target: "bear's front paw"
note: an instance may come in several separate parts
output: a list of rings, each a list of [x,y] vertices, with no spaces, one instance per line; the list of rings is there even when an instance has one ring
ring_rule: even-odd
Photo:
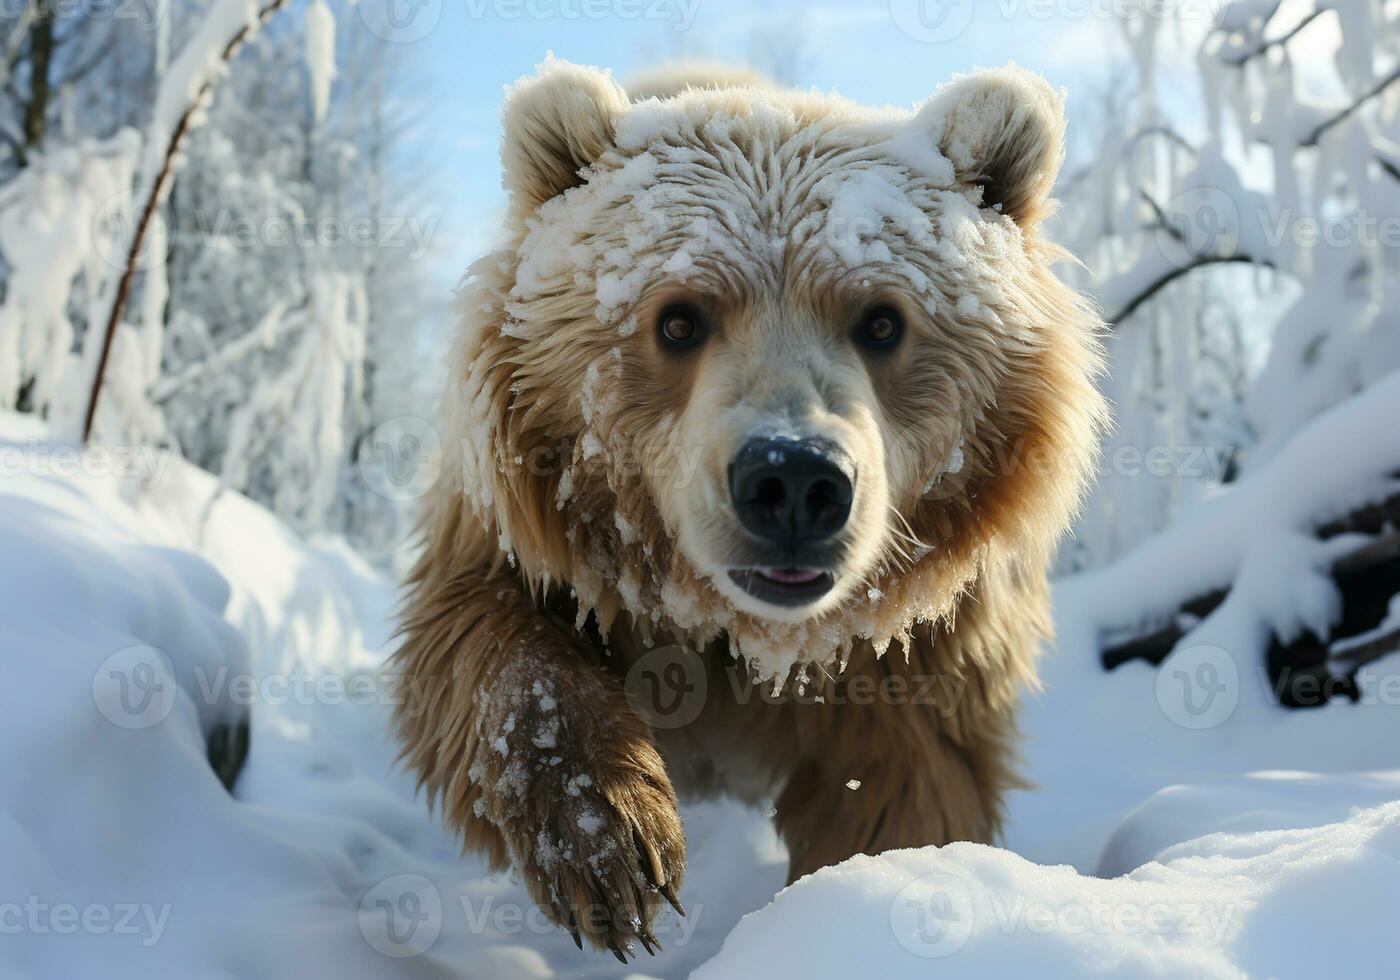
[[[634,743],[624,752],[614,749],[609,760],[593,760],[579,772],[560,772],[557,792],[533,786],[516,833],[508,835],[516,862],[535,901],[581,945],[584,935],[596,946],[610,949],[624,964],[634,938],[652,955],[660,946],[652,932],[652,922],[662,897],[684,916],[677,895],[685,864],[685,841],[674,794],[654,746]]]

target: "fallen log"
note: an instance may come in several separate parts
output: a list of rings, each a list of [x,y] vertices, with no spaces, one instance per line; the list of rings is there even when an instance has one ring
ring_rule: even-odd
[[[1374,539],[1338,560],[1330,572],[1342,598],[1341,616],[1326,640],[1308,632],[1286,644],[1275,638],[1264,658],[1267,676],[1279,703],[1289,707],[1316,707],[1338,697],[1360,700],[1357,672],[1380,657],[1400,649],[1400,630],[1379,629],[1386,620],[1392,601],[1400,591],[1400,493],[1317,525],[1316,537],[1327,540],[1350,534],[1364,534]],[[1213,590],[1186,601],[1168,621],[1150,624],[1106,642],[1100,654],[1103,667],[1110,672],[1128,661],[1141,660],[1159,666],[1189,631],[1227,599],[1229,588]],[[1347,645],[1345,640],[1375,632],[1363,644]],[[1333,656],[1333,647],[1344,647],[1346,652]]]

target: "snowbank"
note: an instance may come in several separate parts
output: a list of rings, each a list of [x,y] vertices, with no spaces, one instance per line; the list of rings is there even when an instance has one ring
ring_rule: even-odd
[[[858,858],[795,883],[767,909],[740,922],[717,957],[695,974],[697,980],[738,976],[813,977],[1115,977],[1380,976],[1386,963],[1394,964],[1393,916],[1400,899],[1400,802],[1392,802],[1333,823],[1307,827],[1212,834],[1166,848],[1125,876],[1109,879],[1082,876],[1069,867],[1041,867],[1005,850],[966,844]],[[1213,803],[1243,803],[1249,794],[1236,786],[1211,795]],[[1310,793],[1327,792],[1332,786],[1313,784]],[[780,937],[817,937],[791,943]]]
[[[178,460],[147,451],[78,454],[45,441],[42,430],[25,418],[0,413],[0,641],[8,653],[0,731],[0,974],[7,977],[397,977],[594,976],[617,966],[608,954],[583,953],[539,916],[517,883],[460,854],[402,774],[394,770],[388,722],[392,696],[381,674],[395,594],[389,583],[338,542],[304,543],[263,509]],[[684,898],[691,916],[658,923],[665,954],[638,967],[661,976],[684,976],[714,953],[739,917],[768,901],[782,882],[786,859],[764,816],[732,805],[691,807],[686,816],[694,862]],[[252,712],[251,754],[231,798],[204,758],[210,730]]]
[[[1391,379],[1322,418],[1262,470],[1102,574],[1068,580],[1058,587],[1059,650],[1044,662],[1046,689],[1025,707],[1026,771],[1042,788],[1012,796],[1005,849],[962,844],[855,859],[781,891],[787,858],[764,813],[725,803],[684,808],[692,860],[681,898],[691,915],[657,923],[665,952],[621,969],[608,957],[578,950],[536,912],[517,883],[460,854],[394,763],[388,723],[392,695],[381,674],[395,594],[389,584],[339,542],[304,542],[264,510],[182,462],[147,450],[71,455],[25,419],[0,414],[0,635],[10,655],[0,728],[0,973],[6,976],[687,976],[1018,975],[1215,976],[1380,975],[1400,954],[1391,920],[1400,902],[1400,770],[1393,771],[1398,657],[1370,665],[1374,701],[1287,712],[1254,671],[1262,635],[1311,603],[1297,591],[1314,556],[1289,550],[1313,520],[1385,490],[1400,453],[1388,406],[1400,403],[1400,379]],[[1246,588],[1202,623],[1160,670],[1134,662],[1106,675],[1096,655],[1100,633],[1158,614],[1194,590],[1234,580]],[[1226,650],[1238,676],[1207,724],[1183,714],[1172,671],[1194,678],[1202,635]],[[251,716],[251,755],[230,797],[204,758],[210,732]]]

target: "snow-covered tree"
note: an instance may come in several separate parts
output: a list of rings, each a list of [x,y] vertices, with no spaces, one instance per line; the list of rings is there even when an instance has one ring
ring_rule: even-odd
[[[1169,116],[1159,90],[1174,73],[1159,69],[1161,52],[1179,36],[1157,8],[1122,21],[1139,80],[1137,95],[1101,127],[1102,138],[1084,166],[1067,172],[1058,232],[1085,264],[1067,274],[1099,299],[1111,332],[1109,389],[1120,425],[1105,456],[1105,480],[1064,563],[1070,567],[1104,559],[1160,525],[1192,494],[1268,459],[1302,423],[1400,365],[1400,328],[1396,292],[1400,238],[1400,5],[1390,0],[1235,0],[1222,5],[1194,54],[1200,103]],[[1160,475],[1138,459],[1157,452]],[[1200,4],[1182,4],[1180,14],[1200,14]]]
[[[411,193],[430,184],[423,173],[397,173],[414,121],[392,104],[406,79],[404,62],[340,0],[218,0],[152,6],[153,23],[138,31],[122,18],[59,17],[45,0],[5,13],[1,33],[13,80],[0,105],[0,287],[0,404],[49,416],[54,430],[76,433],[90,404],[97,441],[166,443],[303,528],[347,531],[376,546],[389,544],[400,528],[403,508],[372,493],[355,467],[361,443],[375,425],[423,404],[402,388],[420,383],[421,330],[444,317],[444,304],[431,304],[424,259],[436,228],[428,201]]]

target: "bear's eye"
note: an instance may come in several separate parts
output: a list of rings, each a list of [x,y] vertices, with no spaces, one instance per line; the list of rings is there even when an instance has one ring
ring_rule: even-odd
[[[897,345],[903,333],[903,321],[899,312],[891,307],[876,307],[864,315],[855,332],[855,339],[861,346],[874,350],[886,350]]]
[[[687,305],[668,306],[658,317],[658,332],[664,346],[679,350],[692,348],[698,345],[704,338],[703,322],[699,313],[695,308]]]

